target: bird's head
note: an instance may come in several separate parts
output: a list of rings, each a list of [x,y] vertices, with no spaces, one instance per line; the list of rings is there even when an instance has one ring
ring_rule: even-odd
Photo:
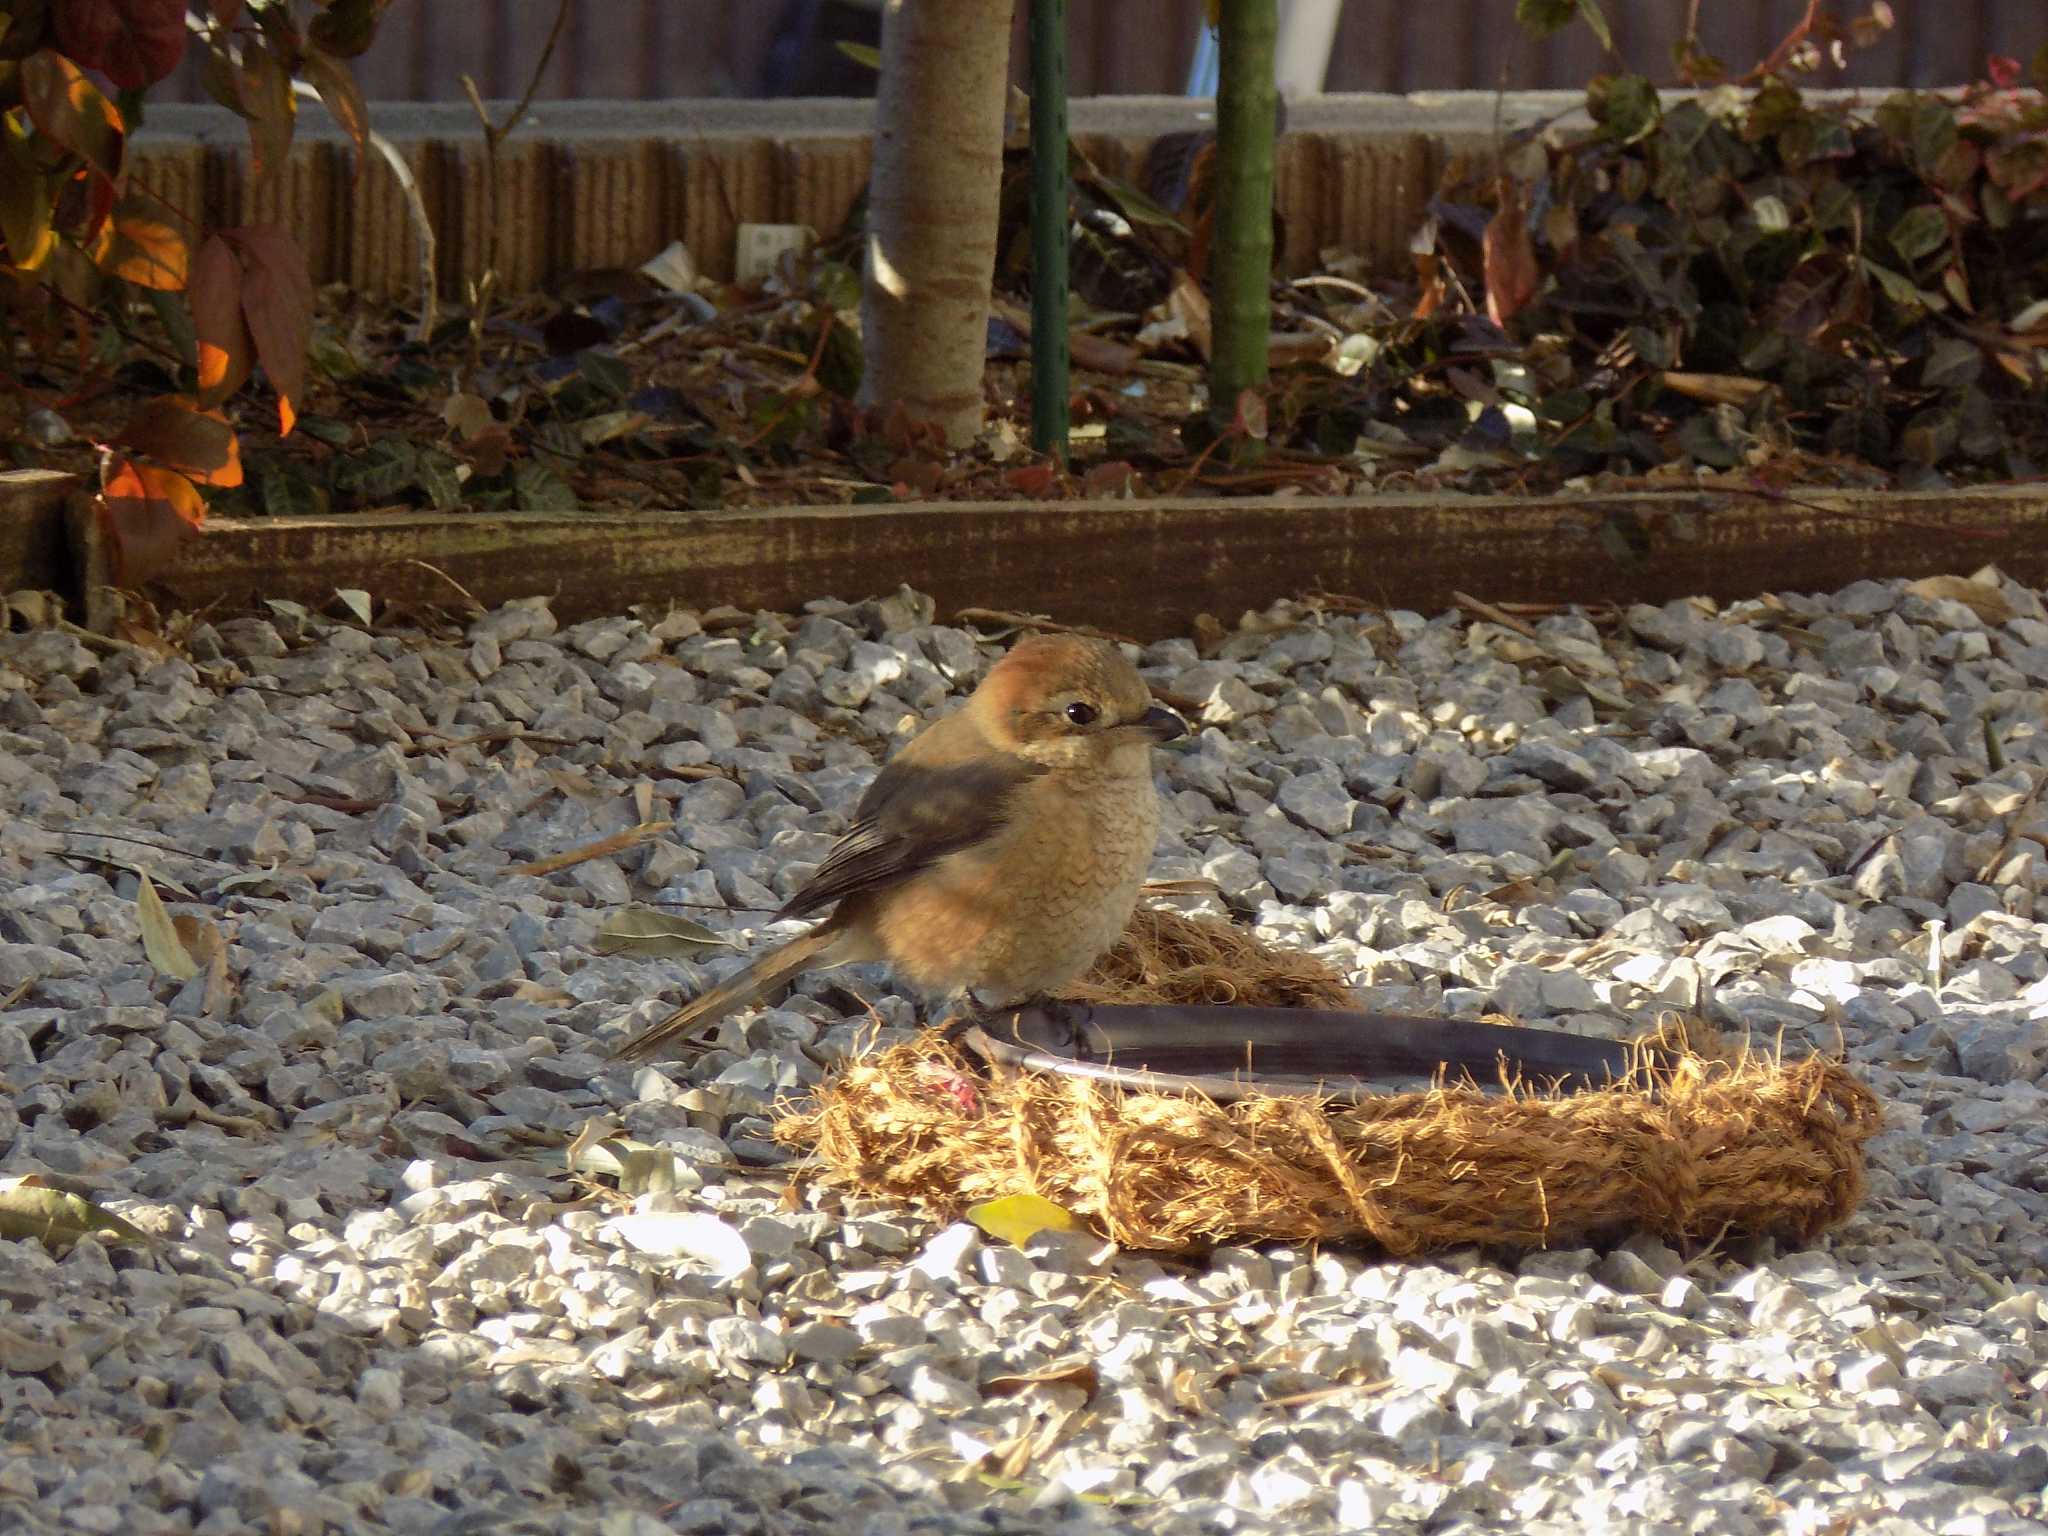
[[[1073,635],[1041,635],[1022,640],[996,663],[968,703],[984,733],[993,744],[1050,769],[1104,771],[1118,774],[1149,775],[1149,748],[1186,733],[1181,717],[1155,704],[1145,683],[1119,649],[1110,642]]]

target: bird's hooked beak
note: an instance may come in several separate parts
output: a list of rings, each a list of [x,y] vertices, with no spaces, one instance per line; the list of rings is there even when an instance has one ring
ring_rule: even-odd
[[[1187,735],[1187,724],[1177,713],[1164,707],[1153,706],[1134,724],[1148,733],[1159,743],[1168,742]]]

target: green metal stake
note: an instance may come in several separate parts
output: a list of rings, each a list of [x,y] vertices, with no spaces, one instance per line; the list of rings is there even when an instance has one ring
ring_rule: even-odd
[[[1275,54],[1278,29],[1276,0],[1225,0],[1219,30],[1220,67],[1217,100],[1217,165],[1216,220],[1212,250],[1212,311],[1211,410],[1228,422],[1242,390],[1260,388],[1268,378],[1273,244],[1275,106]]]
[[[1069,447],[1069,198],[1066,0],[1030,0],[1032,201],[1031,214],[1033,244],[1032,439],[1035,448],[1066,461]]]

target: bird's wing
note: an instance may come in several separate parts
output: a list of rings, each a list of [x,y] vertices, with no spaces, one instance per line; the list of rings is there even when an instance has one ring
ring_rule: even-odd
[[[818,912],[851,895],[897,884],[945,857],[989,838],[1007,822],[1017,790],[1044,770],[1012,754],[935,762],[908,751],[881,771],[857,805],[855,820],[808,879],[780,910],[779,917],[799,917]]]

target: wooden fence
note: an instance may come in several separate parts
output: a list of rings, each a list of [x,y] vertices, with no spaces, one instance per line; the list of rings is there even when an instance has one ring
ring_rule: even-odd
[[[538,94],[547,98],[661,98],[753,95],[782,16],[780,0],[571,0],[570,21]],[[1513,22],[1514,0],[1347,0],[1329,83],[1337,91],[1576,88],[1603,64],[1583,25],[1541,45],[1525,39]],[[366,93],[378,100],[459,100],[465,72],[491,97],[516,96],[525,86],[556,14],[556,0],[401,0],[389,13],[376,47],[358,63]],[[1863,86],[1950,85],[1981,77],[1992,52],[2028,59],[2048,38],[2048,0],[1891,0],[1898,24],[1884,45],[1854,56],[1848,71],[1823,83]],[[1177,93],[1183,88],[1197,28],[1199,0],[1070,0],[1072,75],[1076,94]],[[1739,71],[1765,55],[1804,9],[1804,0],[1699,0],[1704,45]],[[1688,0],[1609,0],[1605,7],[1626,66],[1668,80],[1672,45],[1682,31]],[[203,99],[195,64],[178,83],[188,99]],[[1835,0],[1839,11],[1862,10],[1868,0]]]

